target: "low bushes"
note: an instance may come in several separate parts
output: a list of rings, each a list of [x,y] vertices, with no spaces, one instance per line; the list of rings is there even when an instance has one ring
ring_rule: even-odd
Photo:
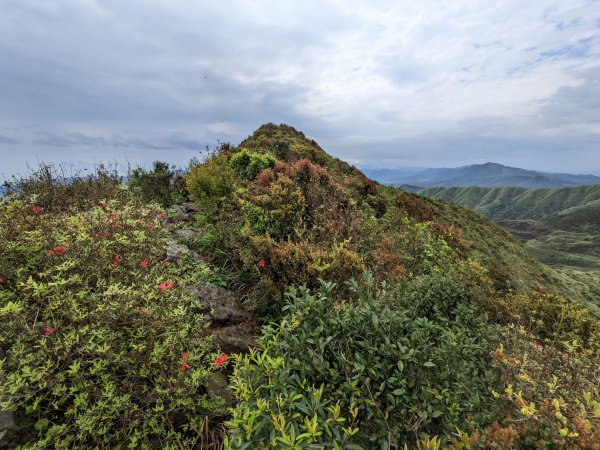
[[[425,277],[406,284],[395,293],[377,289],[371,277],[362,283],[351,282],[351,288],[355,293],[349,301],[338,298],[331,283],[324,283],[318,292],[302,289],[289,291],[285,316],[279,325],[265,326],[259,351],[238,359],[232,382],[233,389],[239,402],[229,423],[231,448],[257,448],[287,444],[333,448],[387,448],[418,441],[424,433],[450,435],[456,426],[469,429],[488,424],[495,418],[494,400],[488,395],[488,388],[497,382],[489,353],[497,346],[497,336],[476,307],[469,293],[452,279],[442,276]]]
[[[34,426],[36,438],[28,444],[33,448],[126,448],[191,446],[203,440],[212,418],[224,412],[223,402],[207,394],[206,385],[216,367],[200,306],[180,282],[188,269],[163,262],[167,235],[159,224],[165,213],[156,205],[147,207],[119,199],[103,200],[92,208],[69,212],[40,206],[25,197],[0,204],[0,339],[0,410],[21,410]],[[207,268],[200,268],[195,278],[205,276]]]

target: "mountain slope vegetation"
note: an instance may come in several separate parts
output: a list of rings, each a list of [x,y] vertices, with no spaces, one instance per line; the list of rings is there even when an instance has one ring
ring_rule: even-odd
[[[522,243],[493,222],[468,209],[376,184],[355,168],[326,154],[318,145],[288,125],[265,124],[238,146],[222,145],[203,161],[192,163],[184,185],[156,183],[156,175],[139,172],[132,190],[111,177],[90,177],[78,187],[46,179],[25,180],[15,194],[0,202],[0,234],[8,245],[0,249],[0,348],[0,406],[25,416],[21,444],[35,448],[326,448],[352,450],[378,448],[593,448],[600,439],[600,318],[544,265],[531,258]],[[224,354],[222,335],[215,325],[258,334],[256,342]],[[167,230],[182,220],[194,220],[193,228],[174,230],[186,243],[185,257],[174,258]],[[187,195],[193,204],[166,210],[152,201],[152,191],[163,205]],[[220,294],[208,301],[190,287],[199,282]],[[233,327],[225,319],[233,309],[242,319]],[[234,308],[232,298],[239,299],[246,311]]]
[[[437,198],[472,209],[493,220],[539,219],[566,211],[571,208],[578,208],[600,204],[600,184],[594,185],[555,189],[530,189],[515,187],[497,187],[493,188],[475,187],[455,187],[445,188],[441,187],[424,189],[417,191],[421,195]]]

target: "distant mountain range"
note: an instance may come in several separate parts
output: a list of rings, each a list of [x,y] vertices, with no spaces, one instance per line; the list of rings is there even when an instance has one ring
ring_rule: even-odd
[[[390,184],[396,186],[406,186],[413,191],[420,188],[437,187],[465,187],[469,186],[490,187],[512,186],[528,188],[550,188],[571,187],[583,185],[600,184],[600,177],[593,175],[576,175],[561,173],[549,173],[506,166],[497,163],[489,162],[488,163],[471,165],[455,168],[434,168],[418,171],[407,169],[362,169],[367,176],[383,184]]]

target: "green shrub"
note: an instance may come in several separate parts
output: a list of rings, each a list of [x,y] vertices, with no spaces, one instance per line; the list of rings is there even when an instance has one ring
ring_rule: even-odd
[[[490,448],[513,449],[550,448],[575,448],[596,449],[600,441],[600,375],[598,371],[600,364],[598,354],[582,348],[574,342],[541,342],[522,327],[508,326],[503,329],[501,344],[493,354],[496,365],[502,377],[501,389],[492,393],[505,413],[502,419],[488,427],[468,433],[459,433],[460,437],[452,448]]]
[[[36,439],[28,444],[31,448],[146,448],[150,447],[179,448],[201,442],[209,421],[223,411],[223,401],[206,395],[206,385],[215,367],[201,307],[183,284],[183,279],[206,277],[207,267],[198,267],[195,276],[188,274],[189,268],[163,262],[168,233],[160,227],[160,219],[165,213],[156,208],[141,208],[134,203],[108,200],[78,214],[40,208],[26,197],[0,204],[0,288],[0,410],[22,410],[35,427]]]
[[[277,161],[275,157],[269,153],[260,153],[252,152],[246,149],[243,149],[232,155],[230,161],[231,166],[240,177],[246,180],[253,180],[257,177],[259,173],[266,169],[273,168]]]
[[[128,177],[128,184],[131,190],[145,202],[159,202],[164,208],[176,203],[181,203],[187,200],[188,195],[183,176],[174,172],[174,167],[165,162],[154,161],[152,171],[146,171],[143,167],[138,167],[129,172]]]
[[[405,443],[414,443],[422,433],[451,435],[457,425],[470,430],[491,422],[496,412],[487,390],[497,382],[489,354],[497,344],[496,334],[478,310],[468,292],[449,277],[439,275],[422,278],[408,283],[395,293],[377,289],[369,275],[364,283],[350,282],[355,294],[351,300],[337,300],[331,283],[323,284],[319,292],[314,293],[305,288],[289,291],[285,317],[281,322],[264,328],[259,351],[238,360],[232,380],[232,388],[239,402],[229,423],[232,448],[286,447],[282,443],[292,440],[301,447],[314,444],[316,448],[338,448],[351,443],[367,448],[397,448]],[[428,310],[421,314],[420,308],[426,304]],[[424,298],[421,304],[414,300]]]
[[[192,199],[201,205],[218,207],[231,201],[231,196],[238,182],[238,178],[228,163],[227,155],[223,154],[219,154],[211,157],[201,164],[195,165],[190,171],[186,178],[186,185]]]

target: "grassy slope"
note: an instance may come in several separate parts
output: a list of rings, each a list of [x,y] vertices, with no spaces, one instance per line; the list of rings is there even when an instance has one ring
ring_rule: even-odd
[[[420,190],[419,194],[440,199],[472,209],[494,220],[507,219],[511,220],[518,219],[539,219],[552,214],[556,214],[571,208],[575,208],[591,204],[600,204],[600,185],[590,185],[570,188],[548,189],[531,189],[512,187],[486,188],[477,187],[453,188],[431,188]]]

